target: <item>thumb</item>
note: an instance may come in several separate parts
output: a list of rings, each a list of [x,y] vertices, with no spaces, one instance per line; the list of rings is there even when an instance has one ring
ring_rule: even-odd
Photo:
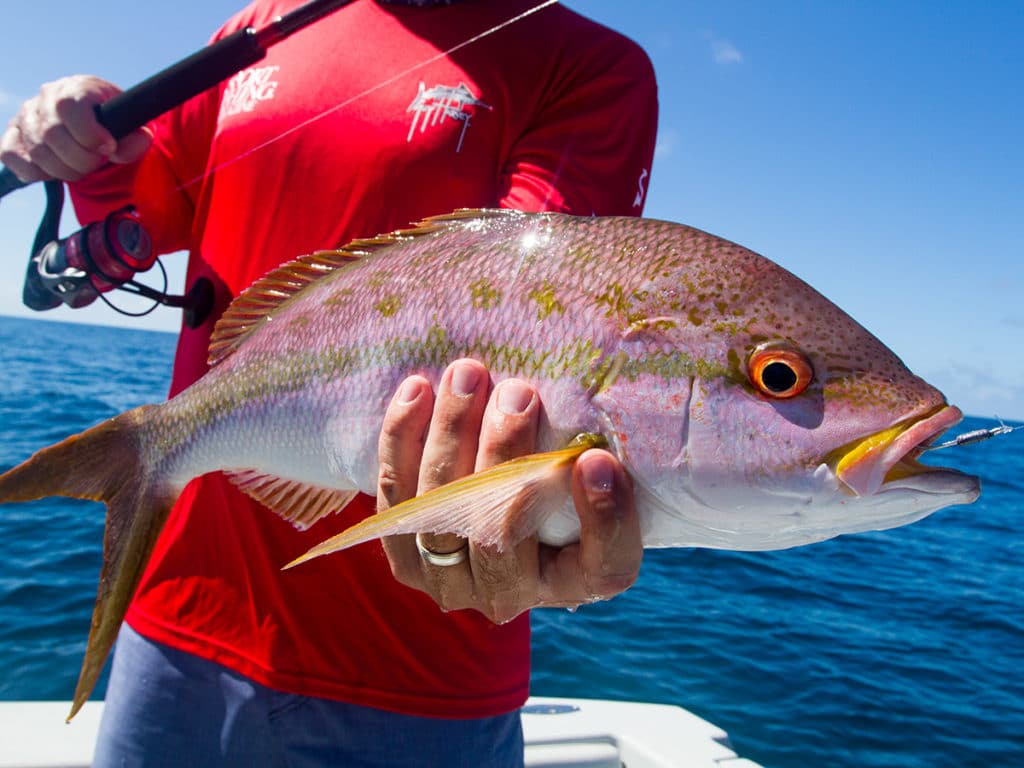
[[[621,464],[607,451],[592,449],[581,455],[574,468],[573,481],[573,496],[581,524],[579,559],[580,570],[589,592],[594,597],[607,598],[625,590],[636,580],[643,556],[642,532],[636,508],[632,482]]]

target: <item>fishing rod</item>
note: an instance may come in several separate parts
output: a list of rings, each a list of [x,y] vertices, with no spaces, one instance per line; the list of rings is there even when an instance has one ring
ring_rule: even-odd
[[[23,303],[33,310],[42,311],[64,304],[73,307],[83,307],[99,297],[119,313],[132,314],[115,306],[101,294],[115,288],[141,295],[156,302],[144,315],[160,304],[184,308],[186,324],[194,328],[203,322],[212,307],[213,289],[210,281],[202,277],[185,296],[168,296],[165,271],[163,288],[157,290],[133,281],[134,274],[158,264],[148,235],[132,209],[121,209],[61,240],[58,231],[64,197],[62,181],[45,181],[47,204],[30,256],[23,292]],[[355,0],[311,0],[261,27],[245,27],[179,61],[96,107],[96,119],[118,140],[145,124],[266,57],[268,48]],[[0,166],[0,198],[31,183],[22,180],[6,167]]]

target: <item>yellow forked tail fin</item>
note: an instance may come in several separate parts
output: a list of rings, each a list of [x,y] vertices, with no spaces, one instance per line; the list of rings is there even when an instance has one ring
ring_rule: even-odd
[[[38,452],[26,461],[0,476],[0,503],[28,501],[51,496],[61,496],[103,501],[107,507],[104,541],[103,563],[86,651],[68,720],[75,715],[88,698],[103,667],[158,535],[178,493],[167,490],[151,473],[151,467],[141,465],[140,429],[155,406],[144,406],[127,412]]]

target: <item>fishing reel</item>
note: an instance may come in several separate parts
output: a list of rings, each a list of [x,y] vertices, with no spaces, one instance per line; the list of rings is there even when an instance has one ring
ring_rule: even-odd
[[[63,183],[48,180],[45,184],[47,199],[46,210],[36,235],[23,289],[23,303],[35,311],[45,311],[64,304],[72,308],[84,307],[99,298],[116,311],[127,316],[137,317],[149,314],[160,304],[183,309],[185,325],[196,328],[208,317],[213,305],[213,285],[207,278],[199,278],[185,296],[167,294],[167,273],[154,252],[151,239],[134,209],[130,207],[114,211],[102,221],[93,223],[65,238],[59,238],[58,229],[64,198]],[[141,311],[129,311],[112,303],[105,294],[113,290],[120,290],[150,299],[153,305]],[[163,277],[163,288],[156,289],[134,280],[136,274],[150,269],[157,265]]]

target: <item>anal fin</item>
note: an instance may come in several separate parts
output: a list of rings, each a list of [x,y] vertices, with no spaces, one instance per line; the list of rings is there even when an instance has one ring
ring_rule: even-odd
[[[229,478],[239,489],[277,514],[300,530],[305,530],[327,515],[340,511],[358,494],[358,490],[342,490],[320,487],[261,473],[254,470],[226,471]]]

